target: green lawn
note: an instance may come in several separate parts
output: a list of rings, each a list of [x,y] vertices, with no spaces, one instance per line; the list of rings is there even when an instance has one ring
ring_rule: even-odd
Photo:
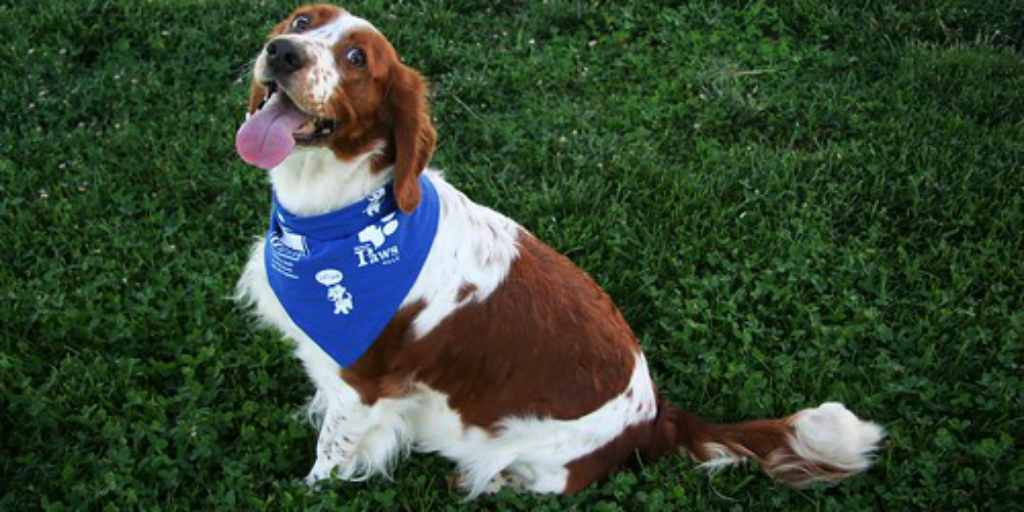
[[[272,1],[15,0],[0,7],[0,269],[0,509],[335,510],[505,509],[518,510],[1004,510],[1020,505],[1024,296],[1024,1],[994,0],[655,2],[510,1],[429,3],[368,1],[346,7],[377,24],[408,62],[431,79],[440,144],[433,163],[475,200],[510,215],[591,273],[617,301],[645,347],[661,393],[683,407],[722,420],[782,415],[832,399],[887,427],[891,435],[873,470],[834,488],[784,489],[749,465],[710,476],[680,457],[644,467],[573,497],[498,495],[467,504],[446,483],[452,466],[437,457],[417,456],[398,467],[392,482],[339,483],[312,493],[299,482],[312,463],[316,434],[303,418],[302,405],[313,391],[286,342],[262,330],[228,299],[253,237],[265,228],[269,196],[264,172],[243,164],[233,151],[233,135],[244,115],[248,66],[268,30],[296,4]]]

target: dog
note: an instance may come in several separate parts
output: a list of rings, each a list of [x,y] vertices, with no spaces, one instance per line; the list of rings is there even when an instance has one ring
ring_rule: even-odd
[[[255,62],[247,119],[235,141],[246,162],[268,169],[276,207],[268,237],[256,243],[238,284],[238,295],[262,321],[296,344],[296,353],[317,390],[310,407],[320,427],[315,463],[306,479],[311,485],[333,476],[348,481],[386,474],[409,450],[438,453],[456,464],[455,482],[470,498],[505,487],[534,493],[575,493],[640,459],[651,462],[667,454],[683,454],[711,467],[753,459],[773,479],[796,486],[837,481],[867,469],[885,434],[880,426],[860,419],[840,403],[828,403],[781,418],[720,425],[675,407],[656,393],[641,346],[611,299],[586,273],[510,219],[467,198],[428,165],[437,139],[429,115],[424,78],[400,60],[391,44],[374,25],[333,5],[300,7],[274,28]],[[308,269],[318,283],[295,270],[316,252],[317,235],[298,231],[294,224],[326,222],[336,213],[350,223],[331,265]],[[373,309],[371,299],[389,294],[391,306]],[[287,299],[291,286],[299,286],[303,293]],[[382,272],[376,277],[359,280],[362,272]]]

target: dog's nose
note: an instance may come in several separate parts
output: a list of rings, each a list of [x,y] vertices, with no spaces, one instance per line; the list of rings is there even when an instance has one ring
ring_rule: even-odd
[[[267,63],[272,72],[283,74],[289,74],[302,68],[304,64],[304,58],[298,46],[286,39],[277,39],[269,43],[266,47],[267,59]]]

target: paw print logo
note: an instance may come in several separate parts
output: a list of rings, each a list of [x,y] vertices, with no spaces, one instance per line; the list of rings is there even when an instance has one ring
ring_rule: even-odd
[[[375,249],[378,248],[385,243],[387,237],[391,235],[397,230],[399,223],[395,216],[394,212],[382,218],[379,225],[372,225],[365,228],[359,233],[359,241],[363,243],[372,243]]]
[[[326,269],[317,273],[315,277],[317,281],[328,288],[327,299],[334,303],[334,315],[343,314],[348,315],[354,307],[353,295],[348,291],[346,287],[340,284],[343,278],[343,274],[339,271],[335,269]]]

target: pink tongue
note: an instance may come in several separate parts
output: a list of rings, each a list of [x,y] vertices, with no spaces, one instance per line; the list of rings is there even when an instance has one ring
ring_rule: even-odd
[[[243,160],[252,165],[265,169],[274,168],[288,156],[295,146],[293,132],[311,118],[297,108],[288,97],[280,92],[272,95],[266,105],[246,120],[236,135],[236,149]]]

